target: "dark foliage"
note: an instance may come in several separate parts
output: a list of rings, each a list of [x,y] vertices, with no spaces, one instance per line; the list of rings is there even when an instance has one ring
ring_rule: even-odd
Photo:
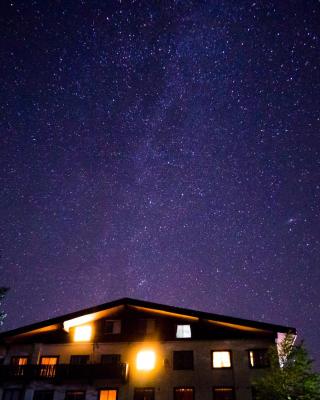
[[[257,400],[316,400],[320,399],[320,375],[313,371],[312,364],[313,361],[309,358],[308,353],[303,343],[294,346],[294,335],[287,335],[278,349],[274,346],[269,350],[270,364],[270,368],[263,377],[254,382],[257,395],[256,396]]]
[[[5,287],[0,287],[0,304],[1,306],[1,301],[4,297],[8,291],[10,289]],[[6,316],[5,312],[1,311],[0,312],[0,326],[2,325],[4,320]]]

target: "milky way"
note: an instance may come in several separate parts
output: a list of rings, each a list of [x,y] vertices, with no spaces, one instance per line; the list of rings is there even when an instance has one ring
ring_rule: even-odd
[[[320,115],[319,111],[320,75],[320,3],[316,1],[93,1],[13,1],[2,1],[0,8],[1,74],[1,250],[0,284],[11,288],[3,307],[8,314],[3,330],[126,296],[252,319],[295,326],[315,356],[319,358],[320,282]]]

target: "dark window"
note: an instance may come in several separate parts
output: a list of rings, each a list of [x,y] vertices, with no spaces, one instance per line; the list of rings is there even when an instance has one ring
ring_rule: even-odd
[[[66,391],[65,398],[65,400],[85,400],[85,391],[78,391],[74,390],[76,391]]]
[[[251,368],[265,368],[269,366],[268,352],[267,349],[252,349],[254,350],[249,350],[249,364]]]
[[[174,351],[173,354],[173,369],[176,370],[184,370],[193,369],[193,351]]]
[[[213,400],[234,400],[234,389],[230,387],[217,387],[213,389]]]
[[[121,355],[119,354],[105,354],[101,356],[101,363],[104,364],[119,364],[121,360]]]
[[[89,355],[72,355],[70,358],[70,364],[75,365],[84,365],[88,364],[89,359]]]
[[[194,389],[189,387],[180,387],[178,388],[174,388],[174,400],[193,400],[194,398]]]
[[[20,389],[5,389],[3,393],[3,395],[2,400],[21,400],[23,396],[23,391]]]
[[[113,332],[114,322],[112,321],[105,321],[104,328],[104,333],[109,334],[113,334]]]
[[[118,393],[117,389],[104,389],[99,391],[99,400],[117,400],[117,393]]]
[[[155,398],[155,389],[153,388],[135,388],[134,391],[134,400],[154,400]]]
[[[54,395],[54,391],[52,390],[36,390],[34,391],[33,400],[53,400]]]
[[[103,333],[106,334],[120,334],[121,332],[121,321],[119,320],[104,320],[103,329]]]

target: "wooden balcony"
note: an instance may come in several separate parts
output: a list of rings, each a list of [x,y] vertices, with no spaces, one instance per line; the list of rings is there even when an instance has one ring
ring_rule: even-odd
[[[77,381],[111,380],[115,381],[124,382],[127,380],[127,373],[128,365],[125,363],[118,363],[114,364],[90,364],[84,365],[68,364],[46,365],[35,365],[31,364],[27,365],[0,365],[0,382],[13,381],[17,381],[24,382],[34,380],[51,380],[57,383],[63,382],[68,380]]]

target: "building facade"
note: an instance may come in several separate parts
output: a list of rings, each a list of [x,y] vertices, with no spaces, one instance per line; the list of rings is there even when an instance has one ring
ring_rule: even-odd
[[[262,374],[268,366],[267,349],[278,342],[288,332],[295,333],[294,328],[246,320],[125,298],[109,303],[0,334],[0,399],[5,400],[248,400],[254,399],[252,380]]]

